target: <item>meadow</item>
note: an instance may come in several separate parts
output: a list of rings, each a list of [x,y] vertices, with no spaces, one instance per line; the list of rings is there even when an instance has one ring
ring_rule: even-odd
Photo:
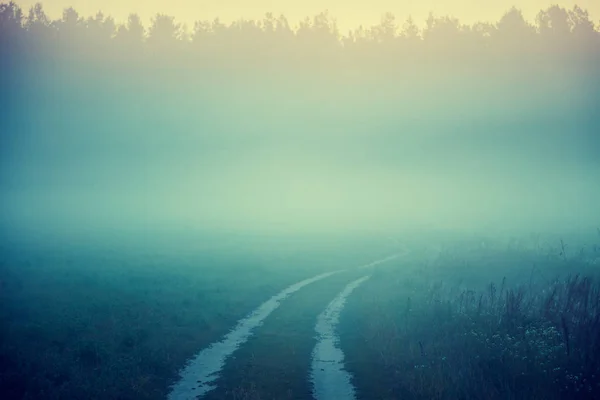
[[[311,253],[300,240],[270,240],[229,236],[229,240],[198,238],[198,249],[180,253],[181,244],[167,248],[150,241],[138,241],[133,245],[95,245],[56,243],[43,245],[5,240],[1,255],[0,391],[3,399],[143,399],[164,398],[178,371],[190,356],[227,333],[238,320],[279,290],[305,277],[339,267],[352,258],[358,260],[361,256],[343,254],[336,243],[311,247]],[[366,259],[371,256],[367,250],[362,256]]]
[[[598,277],[600,249],[593,244],[571,256],[562,256],[560,243],[545,248],[532,242],[480,239],[420,240],[406,237],[407,255],[377,266],[372,272],[353,268],[398,249],[387,242],[376,248],[374,238],[323,241],[319,246],[312,240],[220,236],[202,241],[197,250],[186,252],[159,246],[96,246],[11,244],[2,251],[0,391],[4,399],[164,399],[183,364],[199,350],[216,341],[259,304],[288,285],[321,272],[351,268],[345,272],[323,280],[291,295],[226,363],[217,388],[205,397],[211,399],[313,399],[308,378],[316,317],[347,283],[366,274],[371,278],[351,295],[341,315],[340,344],[359,399],[528,399],[597,398],[600,391],[597,377],[600,370],[600,288]]]

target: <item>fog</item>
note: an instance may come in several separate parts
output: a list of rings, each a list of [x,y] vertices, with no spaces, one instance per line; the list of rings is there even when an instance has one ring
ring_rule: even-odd
[[[500,84],[477,92],[475,83],[416,90],[407,84],[391,86],[376,82],[346,83],[300,82],[281,85],[279,81],[223,86],[223,82],[166,90],[147,86],[90,84],[65,89],[65,81],[55,80],[41,87],[23,87],[13,134],[2,152],[2,218],[10,229],[46,229],[55,233],[123,229],[134,226],[148,230],[181,227],[192,230],[285,233],[395,233],[416,230],[446,230],[459,232],[520,233],[590,229],[600,223],[600,174],[592,125],[586,122],[590,98],[572,81],[570,92],[561,92],[566,84],[559,83],[542,93],[524,89],[519,96],[509,96]]]

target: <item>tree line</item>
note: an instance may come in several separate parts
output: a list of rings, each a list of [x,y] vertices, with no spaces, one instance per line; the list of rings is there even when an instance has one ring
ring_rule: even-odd
[[[118,25],[112,17],[101,13],[85,18],[73,8],[66,8],[59,19],[53,20],[48,17],[41,3],[37,3],[26,12],[13,2],[0,4],[0,43],[3,59],[27,61],[52,60],[90,61],[97,64],[129,66],[152,59],[153,65],[212,66],[242,65],[246,68],[283,65],[309,68],[313,66],[352,67],[400,68],[416,61],[420,66],[427,61],[464,64],[485,63],[496,65],[500,63],[519,64],[551,58],[556,62],[573,62],[589,65],[600,60],[600,33],[587,11],[578,6],[568,9],[555,5],[539,11],[533,24],[526,20],[519,9],[512,7],[495,23],[462,24],[456,17],[430,15],[421,29],[411,17],[401,22],[391,13],[384,14],[379,24],[369,27],[361,26],[344,34],[340,32],[335,19],[326,11],[291,26],[286,17],[267,13],[262,20],[243,19],[227,24],[217,19],[210,21],[197,21],[191,28],[176,21],[174,17],[162,14],[155,15],[148,27],[144,26],[138,14],[131,14],[125,23]]]
[[[170,115],[183,126],[208,126],[215,120],[228,121],[230,110],[235,109],[239,125],[246,127],[252,122],[269,120],[276,111],[292,113],[297,121],[304,121],[306,115],[317,115],[325,119],[318,124],[372,124],[372,130],[399,131],[399,121],[411,126],[424,123],[471,128],[496,124],[517,131],[540,131],[542,125],[588,140],[590,150],[600,147],[600,68],[600,32],[585,10],[577,6],[569,10],[555,5],[539,12],[533,23],[526,20],[518,8],[510,8],[497,22],[466,25],[454,17],[430,15],[421,28],[411,17],[401,22],[390,13],[384,14],[379,24],[368,28],[359,27],[342,35],[335,19],[326,11],[292,26],[285,17],[266,14],[262,20],[240,20],[227,24],[219,20],[196,22],[191,29],[177,22],[174,17],[158,13],[146,27],[137,14],[131,14],[123,25],[101,12],[85,19],[74,8],[66,8],[59,19],[50,20],[40,2],[25,11],[13,2],[0,4],[0,120],[3,144],[23,131],[35,131],[56,121],[54,132],[77,132],[103,128],[103,121],[119,121],[123,127],[114,130],[140,131],[141,121],[155,129],[158,116]],[[174,128],[163,121],[164,132]]]

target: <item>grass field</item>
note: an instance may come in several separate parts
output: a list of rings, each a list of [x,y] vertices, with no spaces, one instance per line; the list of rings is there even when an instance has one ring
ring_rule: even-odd
[[[353,257],[323,245],[309,254],[305,245],[291,245],[282,241],[266,248],[260,242],[239,239],[204,246],[203,250],[178,253],[154,248],[135,247],[34,245],[3,247],[0,267],[0,327],[0,391],[3,399],[109,399],[164,398],[178,371],[190,356],[227,333],[236,322],[269,297],[290,284],[323,271],[338,268]],[[367,261],[371,254],[362,255]]]
[[[3,248],[0,275],[0,391],[2,399],[163,399],[188,358],[227,333],[241,317],[290,284],[325,271],[356,267],[397,250],[387,244],[375,249],[372,242],[334,242],[317,245],[297,240],[241,239],[205,241],[194,251],[168,251],[152,246],[24,246],[12,244]],[[370,279],[351,295],[341,317],[340,335],[346,368],[353,376],[359,399],[507,399],[600,398],[600,286],[597,279],[597,247],[566,257],[555,249],[533,250],[513,245],[466,242],[433,246],[412,241],[409,256],[376,266]],[[209,399],[312,399],[308,377],[316,317],[347,283],[365,274],[365,270],[353,270],[316,282],[287,298],[226,364]]]

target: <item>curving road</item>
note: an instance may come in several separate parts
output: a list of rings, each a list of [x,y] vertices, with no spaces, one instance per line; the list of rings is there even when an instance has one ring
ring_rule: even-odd
[[[168,396],[168,400],[193,400],[201,398],[217,388],[222,369],[235,351],[247,342],[257,328],[280,306],[282,302],[296,292],[314,283],[343,272],[367,269],[407,254],[405,251],[356,268],[341,270],[322,274],[297,282],[270,298],[247,316],[239,321],[233,329],[220,341],[212,344],[198,353],[186,363],[180,372],[179,380],[172,385]],[[354,389],[351,384],[351,376],[344,370],[343,363],[344,354],[337,344],[339,340],[336,333],[336,325],[346,300],[356,288],[369,278],[368,274],[347,284],[341,292],[332,294],[334,298],[317,318],[315,329],[318,341],[312,352],[312,363],[310,375],[306,379],[306,384],[312,386],[312,394],[317,400],[354,399]]]

